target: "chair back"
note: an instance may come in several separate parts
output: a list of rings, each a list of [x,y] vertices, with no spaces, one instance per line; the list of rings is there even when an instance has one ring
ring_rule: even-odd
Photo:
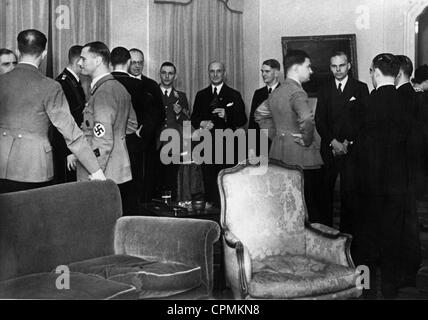
[[[0,281],[13,278],[32,273],[47,272],[54,270],[57,266],[77,261],[114,254],[113,241],[115,223],[122,214],[120,193],[116,184],[112,181],[100,182],[95,181],[64,184],[43,188],[0,195]]]
[[[222,227],[226,230],[230,230],[248,249],[252,259],[258,260],[268,256],[290,254],[305,254],[305,220],[307,216],[303,193],[303,174],[301,168],[288,166],[281,162],[270,159],[268,165],[267,172],[263,174],[263,170],[258,166],[249,164],[248,161],[233,168],[224,170],[219,174],[218,181],[222,203],[221,220]]]

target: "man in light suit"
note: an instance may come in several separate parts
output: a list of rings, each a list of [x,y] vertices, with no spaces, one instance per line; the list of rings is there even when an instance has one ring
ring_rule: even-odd
[[[47,54],[46,47],[47,40],[45,35],[38,30],[23,30],[18,36],[18,47],[20,54],[20,62],[14,70],[0,77],[0,192],[3,193],[43,187],[52,183],[53,175],[53,166],[52,149],[48,137],[48,130],[51,123],[59,130],[64,137],[68,147],[86,170],[86,178],[104,180],[106,179],[97,161],[82,132],[78,127],[70,113],[69,106],[59,83],[42,75],[38,68]]]
[[[82,46],[74,46],[69,49],[68,57],[69,61],[68,65],[56,79],[60,83],[65,95],[70,108],[70,111],[77,125],[80,127],[83,121],[83,111],[86,101],[85,95],[79,76],[81,72],[81,68],[77,64],[81,54]],[[67,170],[67,156],[71,154],[65,143],[64,139],[59,132],[54,128],[50,128],[52,129],[50,134],[53,148],[54,165],[55,179],[56,183],[62,183],[75,181],[77,180],[75,172]]]
[[[359,122],[363,113],[365,112],[369,94],[368,88],[366,84],[355,79],[350,75],[351,65],[347,53],[340,51],[334,51],[330,57],[330,69],[333,75],[332,79],[324,84],[319,90],[315,118],[316,127],[321,137],[321,147],[320,152],[324,163],[325,185],[323,189],[326,193],[322,214],[316,221],[329,226],[333,226],[333,203],[334,189],[337,178],[340,173],[340,196],[341,202],[340,231],[353,234],[352,221],[358,214],[355,210],[355,161],[352,147],[358,128]]]
[[[221,141],[216,141],[215,136],[215,130],[219,129],[223,130],[228,129],[235,130],[245,125],[247,121],[247,117],[245,111],[245,106],[241,94],[224,83],[226,72],[224,64],[217,61],[210,63],[208,68],[209,78],[211,83],[209,87],[198,92],[195,99],[193,111],[191,118],[193,128],[200,128],[204,130],[209,130],[213,141],[213,147],[222,143]],[[224,168],[233,164],[226,165],[225,157],[226,153],[224,149],[223,154],[223,160],[222,164],[215,163],[215,150],[213,150],[212,164],[203,164],[202,166],[206,198],[207,202],[211,203],[215,206],[219,207],[220,203],[220,198],[217,183],[217,177],[219,172]],[[236,148],[235,144],[234,162],[238,163]]]
[[[93,42],[85,45],[82,51],[79,63],[82,69],[82,73],[90,76],[92,80],[91,87],[91,95],[84,111],[84,116],[82,128],[88,140],[98,159],[99,164],[104,171],[107,178],[112,180],[118,184],[123,201],[127,199],[132,185],[128,183],[132,178],[130,161],[125,140],[129,116],[132,106],[131,97],[125,88],[109,73],[110,53],[108,48],[104,43],[98,42]],[[77,171],[78,180],[83,180],[86,176],[86,170],[78,162]],[[134,123],[133,131],[137,130],[137,124]]]
[[[255,112],[258,107],[269,98],[270,94],[277,88],[281,85],[279,81],[280,63],[274,59],[270,59],[263,62],[261,70],[263,80],[266,85],[263,87],[255,91],[253,96],[250,113],[249,120],[249,124],[248,129],[253,129],[257,131],[256,146],[255,152],[257,156],[260,155],[260,140],[259,136],[260,128],[258,124],[255,119]],[[268,149],[269,150],[271,143],[270,139]]]
[[[17,64],[18,60],[14,52],[8,49],[4,48],[0,49],[0,75],[4,74],[13,70]]]
[[[320,154],[314,144],[314,135],[315,127],[313,109],[309,106],[307,93],[302,89],[302,83],[309,81],[312,71],[310,58],[304,51],[298,50],[290,50],[285,58],[284,67],[286,78],[283,84],[272,93],[266,104],[268,110],[267,117],[272,117],[275,131],[270,152],[270,158],[281,160],[287,164],[300,166],[304,172],[304,192],[309,218],[318,216],[321,209],[322,192],[322,174],[321,167],[323,163]]]

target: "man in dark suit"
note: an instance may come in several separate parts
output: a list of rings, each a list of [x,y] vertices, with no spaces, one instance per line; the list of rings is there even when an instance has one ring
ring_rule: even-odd
[[[270,59],[263,62],[261,70],[263,80],[266,85],[263,87],[255,91],[253,96],[250,113],[249,120],[249,124],[248,129],[253,129],[257,131],[256,146],[255,155],[258,156],[260,155],[260,140],[259,136],[260,132],[260,128],[258,124],[255,120],[255,116],[254,115],[257,108],[265,101],[269,98],[269,96],[276,88],[280,86],[279,78],[280,68],[280,63],[274,59]],[[268,140],[269,145],[268,152],[272,141]],[[250,149],[250,143],[249,146]]]
[[[400,96],[395,86],[395,79],[398,74],[400,67],[399,61],[394,55],[385,53],[375,57],[370,68],[372,81],[375,88],[369,98],[368,109],[361,124],[355,147],[358,167],[356,171],[359,175],[359,186],[358,190],[359,198],[359,217],[354,239],[357,244],[355,257],[358,265],[368,266],[370,271],[370,289],[363,292],[366,298],[376,298],[376,280],[377,266],[381,271],[381,287],[384,298],[390,299],[396,297],[398,281],[398,268],[400,264],[402,234],[404,217],[408,214],[408,196],[409,188],[408,165],[408,156],[406,152],[406,144],[408,140],[411,124],[405,102]]]
[[[405,100],[407,111],[410,116],[411,126],[411,133],[407,145],[407,150],[409,162],[409,170],[410,188],[408,196],[408,210],[403,223],[403,229],[402,254],[399,287],[412,286],[416,286],[416,275],[422,263],[419,227],[419,221],[417,211],[416,202],[417,190],[421,182],[423,182],[423,155],[422,150],[424,150],[423,137],[422,133],[423,131],[422,126],[418,118],[418,104],[417,95],[410,81],[413,71],[413,62],[406,56],[398,54],[397,58],[400,63],[400,70],[396,79],[396,85],[398,93]]]
[[[346,53],[339,51],[331,54],[330,61],[330,69],[334,77],[319,89],[315,118],[316,127],[321,137],[321,147],[320,152],[324,163],[325,183],[324,190],[326,194],[321,217],[319,217],[321,223],[332,226],[333,222],[333,199],[335,184],[340,173],[340,196],[341,200],[340,231],[353,234],[352,221],[356,216],[354,198],[355,186],[354,182],[355,166],[352,147],[358,126],[359,120],[368,100],[369,93],[367,85],[351,77],[349,73],[351,64]]]
[[[142,82],[132,77],[128,74],[131,58],[129,51],[123,47],[117,47],[112,50],[111,55],[111,62],[114,71],[112,73],[113,77],[125,87],[131,96],[133,110],[130,114],[131,118],[135,116],[132,120],[136,124],[134,128],[127,128],[126,141],[131,164],[132,178],[132,189],[129,195],[128,204],[128,212],[136,215],[139,211],[139,204],[145,200],[148,196],[144,187],[147,184],[144,169],[144,153],[148,150],[152,150],[156,142],[155,137],[157,126],[160,120],[156,118],[157,113],[153,101],[152,95],[147,92]]]
[[[78,63],[83,46],[74,46],[69,49],[68,58],[69,62],[67,67],[63,71],[56,79],[61,85],[70,108],[70,111],[77,125],[80,127],[83,121],[83,111],[85,107],[86,100],[84,91],[81,84],[79,76],[81,72],[81,69]],[[55,183],[62,183],[71,182],[77,180],[75,171],[69,171],[67,168],[67,156],[71,154],[65,143],[65,140],[56,128],[51,127],[50,135],[53,149],[54,169]]]
[[[194,128],[199,128],[205,130],[209,130],[212,138],[212,164],[205,163],[202,167],[205,187],[206,201],[219,208],[220,200],[217,184],[217,178],[218,174],[223,168],[227,167],[225,159],[227,155],[224,148],[222,162],[216,161],[215,150],[217,146],[224,145],[223,141],[215,138],[215,130],[219,129],[221,130],[230,129],[234,131],[238,128],[244,126],[248,120],[245,111],[245,106],[240,93],[226,85],[224,81],[226,73],[225,67],[223,63],[217,61],[210,63],[208,70],[211,83],[209,87],[198,92],[195,99],[191,120]],[[234,152],[234,163],[237,163],[236,150],[236,143],[235,150],[230,152]],[[228,164],[229,166],[234,164]]]
[[[144,65],[144,53],[140,50],[136,48],[130,49],[131,59],[131,63],[129,69],[129,74],[133,77],[142,81],[144,87],[147,92],[150,93],[153,99],[154,110],[156,110],[156,117],[157,130],[156,135],[158,139],[163,128],[165,116],[165,111],[162,100],[162,94],[157,82],[143,75]],[[146,190],[144,202],[150,202],[156,195],[156,187],[155,189],[157,171],[160,166],[159,151],[151,144],[147,146],[151,148],[151,149],[144,153],[144,164],[145,178],[144,189]]]
[[[20,62],[14,70],[0,76],[0,155],[0,193],[4,193],[37,188],[52,184],[53,177],[53,169],[52,148],[48,138],[49,125],[53,124],[63,135],[67,145],[85,169],[90,179],[105,180],[105,176],[98,163],[93,151],[88,144],[84,135],[75,122],[72,116],[66,99],[59,83],[42,75],[38,68],[47,54],[46,48],[47,40],[46,36],[38,30],[30,29],[21,32],[18,36],[18,47],[20,54]]]

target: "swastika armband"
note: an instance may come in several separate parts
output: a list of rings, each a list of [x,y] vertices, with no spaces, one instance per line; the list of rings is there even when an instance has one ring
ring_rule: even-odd
[[[100,123],[95,123],[93,130],[94,136],[98,138],[100,138],[104,136],[106,132],[105,126]]]

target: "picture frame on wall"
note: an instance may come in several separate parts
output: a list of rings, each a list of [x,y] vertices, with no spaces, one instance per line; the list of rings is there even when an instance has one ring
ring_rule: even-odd
[[[352,66],[350,72],[351,76],[358,80],[358,66],[356,40],[356,34],[340,34],[336,35],[304,36],[282,37],[283,59],[289,50],[303,50],[311,57],[311,66],[314,73],[311,76],[311,80],[303,85],[303,87],[308,94],[309,97],[316,97],[319,89],[325,82],[332,78],[332,74],[330,70],[330,56],[333,51],[343,51],[348,54]]]

